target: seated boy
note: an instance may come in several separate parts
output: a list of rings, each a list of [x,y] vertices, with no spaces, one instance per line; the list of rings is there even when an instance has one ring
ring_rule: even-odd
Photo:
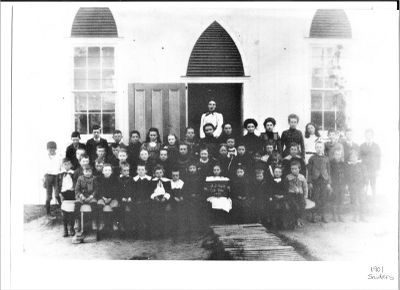
[[[98,201],[97,203],[98,207],[100,224],[99,229],[100,231],[104,229],[105,225],[105,220],[103,210],[104,206],[110,205],[113,211],[112,214],[112,226],[114,231],[118,231],[118,220],[120,216],[119,211],[119,198],[118,179],[111,173],[113,173],[111,164],[105,163],[103,167],[103,175],[98,178]]]
[[[304,160],[299,154],[299,147],[297,143],[291,143],[290,148],[290,154],[285,157],[282,161],[283,173],[283,177],[285,177],[289,174],[291,173],[291,162],[295,160],[299,162],[300,166],[300,173],[304,176],[306,176],[306,166]]]
[[[179,169],[175,168],[171,172],[172,177],[171,181],[171,195],[173,199],[172,201],[173,207],[172,220],[172,224],[174,225],[173,229],[177,231],[179,230],[184,231],[188,228],[186,223],[186,219],[184,209],[184,205],[187,201],[185,195],[184,182],[180,178],[180,173]]]
[[[164,231],[168,232],[167,228],[170,229],[172,225],[167,222],[169,216],[169,212],[172,209],[171,204],[171,184],[169,179],[164,177],[164,170],[162,166],[157,165],[154,169],[154,177],[151,182],[151,206],[152,234],[155,236],[159,236],[165,234]]]
[[[111,147],[112,155],[111,153],[108,157],[107,155],[107,162],[111,164],[112,168],[114,173],[118,175],[117,171],[119,171],[119,165],[118,154],[120,150],[120,145],[116,143],[112,143]]]
[[[104,164],[104,160],[100,158],[99,158],[95,160],[95,169],[93,175],[97,177],[101,176],[102,174]]]
[[[307,181],[304,175],[300,174],[300,162],[297,160],[293,160],[290,164],[291,173],[286,176],[285,181],[285,190],[287,193],[290,206],[293,213],[291,220],[293,226],[296,225],[300,227],[303,225],[302,219],[304,214],[305,206],[305,200],[308,196],[308,190]]]
[[[146,174],[146,165],[143,163],[138,163],[137,166],[137,175],[133,179],[133,191],[135,194],[134,204],[136,210],[134,211],[135,215],[135,226],[140,236],[144,237],[149,235],[151,223],[150,222],[150,205],[151,183],[151,177]]]
[[[76,182],[78,178],[83,175],[83,168],[89,165],[90,165],[90,163],[89,156],[86,154],[84,154],[80,156],[80,166],[76,169],[74,171],[74,179]],[[78,149],[77,153],[79,151]]]
[[[91,206],[92,214],[92,226],[93,230],[97,230],[97,215],[96,202],[97,204],[96,196],[97,186],[96,179],[92,173],[92,169],[90,165],[85,165],[83,168],[83,175],[79,176],[75,186],[75,200],[76,198],[75,207],[75,212],[76,224],[78,225],[77,230],[82,235],[81,229],[82,230],[83,225],[80,224],[80,209],[82,204],[88,204]]]
[[[60,174],[58,174],[57,181],[58,189],[62,202],[67,201],[75,200],[75,183],[73,177],[72,163],[68,158],[64,158],[62,166],[63,168]],[[68,225],[70,228],[70,236],[75,236],[74,223],[74,217],[73,213],[69,212],[63,210],[63,206],[61,206],[62,210],[63,221],[64,231],[63,237],[68,237]]]
[[[128,162],[124,162],[120,164],[121,172],[119,177],[119,181],[120,195],[122,203],[122,210],[123,212],[121,218],[121,231],[129,230],[128,231],[132,230],[132,224],[129,222],[134,219],[133,215],[134,209],[134,193],[133,189],[134,183],[133,179],[130,176],[130,166]]]

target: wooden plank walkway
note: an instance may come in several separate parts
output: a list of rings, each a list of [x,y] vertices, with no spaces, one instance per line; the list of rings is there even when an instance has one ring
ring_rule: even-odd
[[[222,244],[225,252],[234,260],[262,260],[275,261],[279,260],[284,261],[306,261],[292,246],[286,244],[282,240],[272,233],[267,231],[261,224],[236,224],[234,225],[216,225],[210,226]]]

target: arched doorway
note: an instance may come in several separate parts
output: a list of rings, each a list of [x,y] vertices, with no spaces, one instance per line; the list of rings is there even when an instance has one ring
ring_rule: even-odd
[[[243,83],[237,79],[245,76],[241,55],[234,41],[228,33],[218,22],[214,21],[200,36],[196,42],[190,56],[186,75],[189,79],[188,84],[188,123],[198,131],[199,130],[201,114],[207,110],[207,103],[210,98],[216,99],[217,105],[217,110],[223,114],[225,122],[230,122],[237,133],[241,131],[242,113],[242,91]],[[196,80],[207,79],[205,82],[191,81]]]

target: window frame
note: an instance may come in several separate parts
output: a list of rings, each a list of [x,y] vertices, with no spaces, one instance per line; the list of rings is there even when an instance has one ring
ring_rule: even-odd
[[[324,49],[330,48],[334,49],[340,44],[345,52],[348,53],[349,49],[349,40],[345,39],[312,39],[310,42],[310,52],[309,56],[310,66],[309,88],[308,92],[310,99],[310,122],[311,120],[313,112],[321,112],[321,124],[320,131],[326,134],[329,128],[325,128],[325,124],[324,123],[325,119],[324,112],[334,112],[335,118],[334,129],[337,130],[338,129],[338,125],[336,121],[338,112],[342,112],[346,119],[347,124],[347,111],[346,104],[344,105],[343,110],[339,110],[337,106],[334,106],[334,110],[324,110],[325,101],[325,97],[326,93],[331,92],[339,92],[343,93],[343,99],[346,101],[348,97],[351,93],[351,89],[347,88],[341,91],[337,88],[333,88],[325,87],[325,72],[327,71],[329,63],[324,55],[322,71],[323,69],[322,82],[322,87],[313,87],[313,74],[314,68],[319,68],[314,66],[314,59],[313,50],[316,48],[320,49]],[[317,110],[313,109],[313,92],[321,92],[321,110]]]
[[[72,70],[71,72],[72,80],[71,86],[72,104],[72,126],[73,130],[76,130],[76,119],[77,115],[85,115],[87,119],[86,124],[87,128],[87,132],[81,134],[82,141],[84,142],[92,137],[90,130],[89,107],[89,94],[97,94],[101,97],[100,117],[102,137],[106,139],[110,142],[112,142],[112,132],[108,133],[103,133],[103,101],[104,97],[103,94],[109,94],[113,95],[114,103],[114,128],[117,128],[117,109],[118,95],[117,72],[117,44],[115,40],[107,39],[89,39],[79,40],[73,39],[71,53],[71,66]],[[100,89],[89,89],[89,47],[98,47],[100,51],[100,56],[99,65],[94,68],[100,70]],[[86,89],[75,89],[75,69],[86,69]],[[103,47],[108,47],[113,48],[114,52],[113,59],[113,66],[107,66],[103,67]],[[75,48],[83,48],[86,50],[85,61],[85,67],[75,67]],[[114,69],[113,84],[113,88],[103,88],[103,70]],[[76,95],[80,93],[86,95],[86,111],[77,111],[76,104],[75,105]]]

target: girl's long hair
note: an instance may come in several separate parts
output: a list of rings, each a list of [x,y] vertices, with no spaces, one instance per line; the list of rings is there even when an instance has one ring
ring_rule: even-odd
[[[156,132],[157,134],[157,143],[161,143],[161,140],[159,130],[156,128],[153,127],[149,129],[147,134],[146,135],[146,143],[149,143],[150,141],[150,136],[149,138],[150,132]]]
[[[311,125],[315,128],[315,136],[320,137],[319,128],[315,123],[309,122],[311,123],[308,123],[305,127],[305,138],[309,138],[310,136],[310,135],[307,129],[308,129],[308,126]]]

